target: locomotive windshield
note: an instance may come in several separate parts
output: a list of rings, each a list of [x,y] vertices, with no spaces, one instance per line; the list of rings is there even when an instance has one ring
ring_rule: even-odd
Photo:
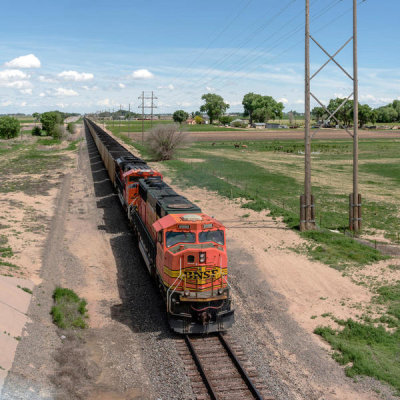
[[[195,233],[189,232],[173,232],[171,231],[166,233],[166,243],[167,247],[170,247],[178,243],[195,243]]]
[[[217,230],[215,231],[208,231],[200,232],[199,235],[199,241],[200,243],[209,242],[213,242],[217,243],[221,245],[224,245],[224,232],[221,230]]]

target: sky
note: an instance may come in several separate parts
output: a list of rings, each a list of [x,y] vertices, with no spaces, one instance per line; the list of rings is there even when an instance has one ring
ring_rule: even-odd
[[[197,0],[134,0],[124,1],[84,0],[30,1],[20,0],[3,2],[0,29],[0,113],[28,113],[59,109],[63,111],[81,113],[130,107],[134,111],[139,110],[141,91],[149,95],[153,91],[156,97],[157,113],[169,113],[179,109],[196,112],[202,103],[201,96],[208,92],[220,94],[230,106],[229,111],[242,111],[242,98],[248,91],[271,96],[283,103],[286,111],[304,112],[304,0]],[[400,98],[400,51],[399,30],[400,0],[359,0],[358,21],[359,100],[375,108]],[[352,0],[310,0],[311,34],[330,54],[334,54],[352,35]],[[331,61],[311,82],[311,90],[325,105],[332,97],[346,97],[352,93],[352,81]],[[352,76],[352,45],[351,41],[335,58]],[[311,72],[315,72],[328,58],[315,44],[311,42]]]

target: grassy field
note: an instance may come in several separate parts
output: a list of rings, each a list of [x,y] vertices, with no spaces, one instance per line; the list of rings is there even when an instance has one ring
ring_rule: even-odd
[[[106,120],[106,127],[114,133],[125,132],[142,132],[142,121],[134,121],[114,121],[114,123]],[[221,127],[213,125],[206,124],[202,125],[192,125],[182,124],[182,130],[191,132],[214,131],[232,131],[237,129],[235,128],[225,127]],[[153,127],[160,124],[170,124],[174,121],[166,120],[156,120],[151,124],[151,121],[144,121],[144,130],[147,131],[151,129],[152,125]]]

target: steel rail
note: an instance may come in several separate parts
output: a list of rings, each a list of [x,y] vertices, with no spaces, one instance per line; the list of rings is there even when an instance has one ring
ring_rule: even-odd
[[[207,375],[198,355],[197,354],[194,348],[191,340],[189,336],[190,335],[185,335],[185,340],[187,344],[194,361],[198,369],[200,374],[212,400],[218,400],[219,398],[216,393],[216,391]]]
[[[262,400],[263,398],[262,396],[253,383],[241,364],[239,360],[236,356],[234,352],[226,341],[222,333],[220,331],[218,334],[218,338],[236,367],[243,380],[246,384],[249,390],[252,394],[257,400]]]

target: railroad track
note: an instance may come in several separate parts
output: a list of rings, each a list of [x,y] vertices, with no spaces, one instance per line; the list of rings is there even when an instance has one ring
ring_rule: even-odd
[[[178,351],[185,364],[186,372],[191,381],[193,392],[195,393],[197,400],[240,400],[253,399],[274,400],[270,394],[258,375],[256,370],[246,358],[241,347],[229,340],[229,342],[224,334],[220,334],[199,337],[186,335],[184,339],[178,342]]]

